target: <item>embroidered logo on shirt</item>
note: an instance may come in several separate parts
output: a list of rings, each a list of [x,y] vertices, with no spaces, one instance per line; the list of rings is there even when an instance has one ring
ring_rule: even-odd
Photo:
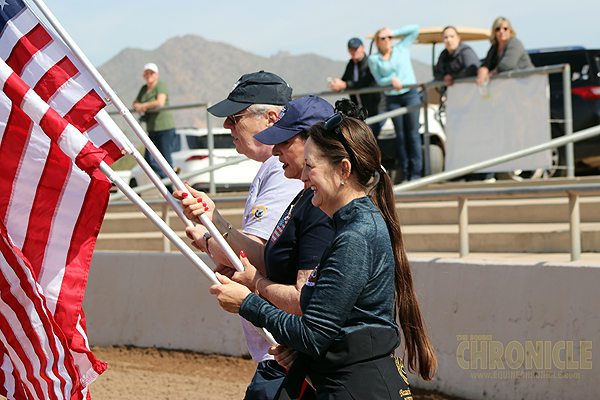
[[[307,286],[315,286],[317,280],[317,276],[319,265],[317,265],[308,278],[305,284]]]
[[[266,212],[266,208],[263,206],[259,206],[255,205],[252,209],[250,213],[250,218],[255,217],[253,218],[260,219],[264,216]]]

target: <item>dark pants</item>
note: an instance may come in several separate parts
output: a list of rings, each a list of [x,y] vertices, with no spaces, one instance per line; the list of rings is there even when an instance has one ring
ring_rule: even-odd
[[[286,370],[275,361],[273,360],[269,360],[258,363],[256,372],[250,384],[247,388],[245,395],[244,400],[273,400],[286,375]]]
[[[422,164],[423,164],[422,157],[421,140],[419,132],[419,120],[420,110],[416,110],[412,112],[392,118],[395,130],[398,162],[401,168],[403,180],[413,180],[421,178]],[[390,96],[386,96],[386,105],[388,111],[410,106],[420,102],[420,97],[417,90],[413,89],[408,92],[400,95]]]
[[[176,135],[175,129],[152,132],[147,132],[150,139],[155,145],[171,167],[173,166],[172,157],[172,153],[175,145]],[[147,149],[144,154],[144,158],[161,179],[166,177],[166,175],[152,155],[151,155]]]

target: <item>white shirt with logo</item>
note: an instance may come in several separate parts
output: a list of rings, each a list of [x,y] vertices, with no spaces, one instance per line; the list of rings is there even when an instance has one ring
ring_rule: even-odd
[[[298,193],[304,186],[301,180],[285,178],[281,163],[276,156],[272,156],[263,163],[251,185],[246,203],[242,225],[242,233],[249,234],[268,240],[287,207]],[[266,352],[271,345],[256,330],[252,324],[242,318],[242,325],[248,349],[255,363],[274,358]]]

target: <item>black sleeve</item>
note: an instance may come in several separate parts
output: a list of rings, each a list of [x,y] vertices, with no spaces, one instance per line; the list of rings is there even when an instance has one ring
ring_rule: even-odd
[[[346,82],[347,84],[347,86],[351,80],[352,82],[353,72],[353,63],[351,59],[350,61],[347,65],[344,73],[341,79],[342,80]]]
[[[438,81],[443,80],[443,79],[445,75],[444,71],[444,67],[446,60],[446,50],[444,50],[440,55],[440,56],[436,65],[434,68],[434,79]]]
[[[299,254],[298,264],[300,270],[314,269],[321,259],[325,248],[329,245],[334,233],[329,221],[328,217],[322,210],[317,207],[312,206],[307,208],[302,218],[302,222],[298,236]]]
[[[490,71],[494,69],[495,67],[496,66],[492,66],[492,62],[494,54],[496,50],[496,46],[492,45],[489,50],[484,60],[483,61],[481,66],[483,66],[487,67]]]

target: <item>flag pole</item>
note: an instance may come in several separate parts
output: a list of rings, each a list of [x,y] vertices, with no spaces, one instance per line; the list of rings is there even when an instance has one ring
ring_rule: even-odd
[[[112,168],[103,161],[99,164],[99,168],[125,195],[128,199],[138,206],[144,215],[153,222],[158,229],[182,252],[195,267],[207,277],[212,284],[220,284],[214,273],[171,228],[168,224],[155,213],[153,209],[149,206],[134,192],[132,188],[128,186]]]
[[[138,206],[144,215],[153,222],[156,226],[180,251],[199,271],[203,273],[212,284],[221,284],[216,277],[214,273],[187,245],[154,211],[151,207],[146,204],[133,189],[118,176],[103,160],[98,167],[125,195],[128,199]],[[276,345],[277,343],[272,334],[264,328],[255,327],[260,334],[272,345]]]
[[[40,10],[59,35],[86,69],[96,81],[97,83],[117,109],[163,170],[177,189],[190,193],[160,152],[141,127],[138,122],[132,115],[128,109],[81,50],[42,0],[31,0]],[[242,263],[218,230],[206,215],[203,214],[199,217],[202,223],[225,252],[228,258],[232,263],[236,270],[240,271],[244,270]],[[171,195],[154,172],[150,173],[144,169],[143,165],[148,163],[140,163],[143,158],[138,157],[136,160],[148,174],[150,178],[173,209],[176,210],[181,207]],[[153,175],[157,177],[156,182],[152,179]],[[188,224],[188,220],[184,217],[184,223]],[[182,214],[178,214],[181,219]]]

